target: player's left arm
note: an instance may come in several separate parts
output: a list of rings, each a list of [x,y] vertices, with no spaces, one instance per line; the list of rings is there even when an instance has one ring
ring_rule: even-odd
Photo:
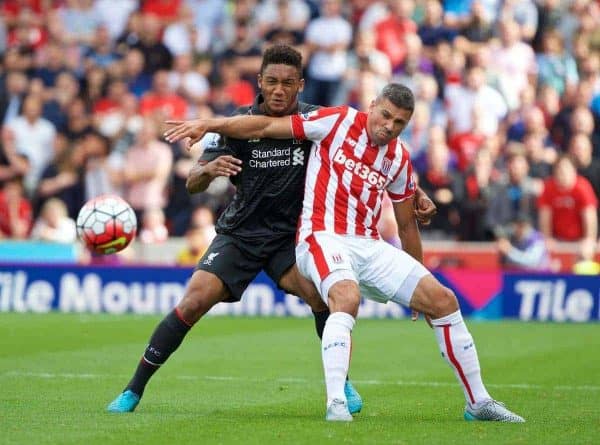
[[[398,228],[398,234],[402,244],[402,249],[418,261],[423,263],[423,252],[420,234],[414,212],[414,196],[410,196],[410,197],[402,201],[393,202],[393,209]]]

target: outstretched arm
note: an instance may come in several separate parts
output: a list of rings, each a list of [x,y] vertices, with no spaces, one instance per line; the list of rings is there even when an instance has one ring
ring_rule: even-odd
[[[165,132],[164,136],[167,141],[172,143],[185,138],[190,138],[187,143],[188,147],[199,141],[207,132],[212,132],[236,139],[257,139],[264,138],[287,139],[292,137],[292,131],[291,120],[289,116],[282,117],[254,116],[241,115],[237,116],[219,118],[203,119],[198,119],[186,121],[167,121],[166,124],[172,127]]]

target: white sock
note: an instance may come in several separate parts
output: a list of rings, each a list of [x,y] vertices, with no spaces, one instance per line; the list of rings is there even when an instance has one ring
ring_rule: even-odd
[[[456,376],[463,389],[464,394],[467,401],[471,406],[476,407],[491,398],[482,381],[479,362],[477,353],[473,339],[464,322],[460,310],[446,316],[432,321],[437,341],[443,356],[453,369]]]
[[[323,331],[322,340],[322,356],[327,394],[327,406],[329,406],[333,399],[347,400],[344,393],[344,388],[346,377],[348,373],[351,347],[351,332],[355,323],[355,319],[350,314],[343,312],[334,312],[328,317]]]

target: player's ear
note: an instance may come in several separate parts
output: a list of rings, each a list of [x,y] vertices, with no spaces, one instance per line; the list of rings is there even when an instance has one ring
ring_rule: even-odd
[[[257,82],[259,89],[263,90],[262,89],[262,77],[260,73],[257,76]]]
[[[303,78],[302,77],[299,81],[299,85],[298,92],[302,92],[304,88],[305,82]]]

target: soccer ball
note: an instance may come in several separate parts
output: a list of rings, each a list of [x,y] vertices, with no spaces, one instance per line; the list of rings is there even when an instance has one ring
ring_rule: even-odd
[[[103,195],[87,201],[79,212],[76,223],[78,236],[91,251],[101,254],[111,254],[122,250],[129,245],[135,236],[137,228],[137,220],[134,212],[128,203],[118,196],[114,195]]]

